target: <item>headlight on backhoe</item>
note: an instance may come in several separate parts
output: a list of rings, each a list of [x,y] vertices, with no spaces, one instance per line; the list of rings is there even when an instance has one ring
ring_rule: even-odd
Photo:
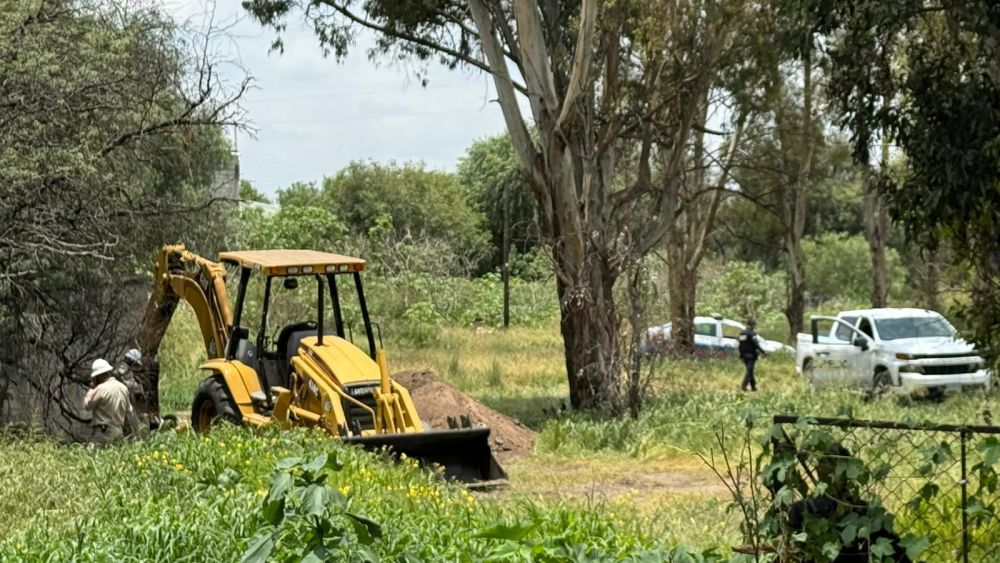
[[[323,408],[324,412],[330,412],[332,409],[332,405],[331,401],[328,398],[323,401]]]

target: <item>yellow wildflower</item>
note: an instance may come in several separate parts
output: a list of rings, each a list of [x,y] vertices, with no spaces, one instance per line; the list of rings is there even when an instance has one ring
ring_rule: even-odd
[[[343,485],[343,486],[339,488],[339,492],[346,497],[349,493],[351,489],[350,485]]]

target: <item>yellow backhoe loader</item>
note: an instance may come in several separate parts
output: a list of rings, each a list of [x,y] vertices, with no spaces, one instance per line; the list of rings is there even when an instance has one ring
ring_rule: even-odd
[[[196,315],[209,360],[199,367],[207,374],[195,393],[190,421],[195,430],[204,431],[220,420],[238,424],[320,427],[335,438],[372,449],[386,448],[392,452],[442,466],[446,476],[470,483],[494,481],[507,478],[488,446],[489,428],[426,429],[407,390],[389,377],[385,351],[377,345],[363,290],[361,275],[365,263],[362,259],[308,250],[259,250],[221,253],[216,263],[188,251],[183,245],[164,245],[156,254],[153,288],[140,331],[139,344],[146,358],[154,358],[179,301],[188,301]],[[351,313],[360,314],[367,351],[352,344],[341,295],[349,291],[355,297]],[[159,417],[156,376],[146,386],[152,390],[146,404],[148,415]],[[225,279],[230,268],[238,278],[236,303],[231,305]],[[300,281],[316,285],[314,301],[297,298]],[[260,313],[254,339],[244,317],[249,308]],[[288,311],[311,309],[303,318],[288,319]],[[262,292],[247,292],[252,280]],[[332,312],[325,309],[328,294]],[[274,299],[277,291],[287,299]],[[332,315],[332,328],[324,321]]]

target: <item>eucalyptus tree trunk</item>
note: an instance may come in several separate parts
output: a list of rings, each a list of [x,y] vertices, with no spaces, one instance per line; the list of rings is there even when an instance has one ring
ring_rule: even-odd
[[[784,191],[782,202],[782,215],[784,227],[784,246],[789,277],[788,284],[788,300],[784,312],[789,325],[790,341],[795,341],[797,334],[803,331],[805,310],[805,266],[803,260],[801,244],[805,229],[806,199],[815,148],[815,121],[813,103],[814,86],[812,73],[813,69],[811,60],[808,56],[804,59],[802,68],[803,90],[802,122],[799,134],[782,140],[782,151],[786,160],[798,161],[793,181]],[[787,124],[781,116],[784,110],[779,110],[778,125],[781,135],[788,135]]]
[[[888,215],[884,197],[880,192],[877,175],[869,168],[864,187],[864,221],[866,238],[871,252],[872,272],[872,307],[880,308],[888,305],[889,284],[886,259],[886,251],[888,232]],[[881,155],[880,174],[887,174],[888,167],[889,140],[884,134],[881,145]]]
[[[698,276],[701,263],[707,251],[709,239],[714,228],[718,210],[726,193],[725,189],[744,130],[748,115],[742,114],[736,119],[736,126],[727,143],[724,157],[715,159],[721,163],[719,175],[714,184],[709,185],[707,173],[708,165],[704,141],[704,134],[708,111],[707,97],[699,114],[699,126],[694,134],[694,147],[692,159],[693,172],[683,186],[683,211],[675,218],[667,246],[669,304],[672,328],[670,347],[676,354],[691,354],[694,350],[694,319],[696,315]]]

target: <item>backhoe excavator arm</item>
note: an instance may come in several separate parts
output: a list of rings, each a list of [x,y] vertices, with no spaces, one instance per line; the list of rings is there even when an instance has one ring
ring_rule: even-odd
[[[139,329],[138,346],[143,355],[144,368],[138,378],[143,394],[137,398],[137,410],[152,417],[159,417],[158,384],[158,366],[156,359],[159,347],[179,302],[184,299],[192,308],[198,321],[208,359],[224,357],[233,320],[233,315],[226,286],[226,270],[222,264],[208,260],[187,250],[184,245],[163,245],[156,253],[152,289],[142,322]]]

